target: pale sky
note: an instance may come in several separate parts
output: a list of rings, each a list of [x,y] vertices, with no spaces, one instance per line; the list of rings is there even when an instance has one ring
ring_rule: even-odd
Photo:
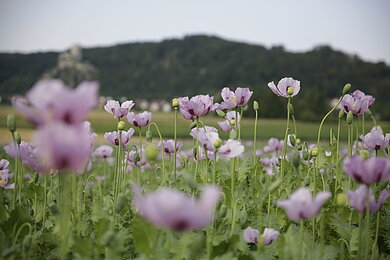
[[[136,1],[94,0],[0,0],[0,52],[29,52],[53,50],[64,50],[74,43],[78,43],[85,47],[104,46],[137,41],[158,41],[169,38],[180,38],[185,35],[200,34],[214,35],[227,39],[262,45],[269,47],[273,45],[282,45],[289,51],[305,51],[321,44],[327,44],[336,49],[345,51],[351,54],[358,54],[361,58],[373,61],[385,61],[390,65],[390,0],[290,0],[271,0],[267,1],[245,0],[232,1],[228,0],[140,0]]]

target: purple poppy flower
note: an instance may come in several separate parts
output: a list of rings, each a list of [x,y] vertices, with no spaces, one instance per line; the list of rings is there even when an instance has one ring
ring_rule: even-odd
[[[219,142],[219,146],[222,142],[219,137],[218,133],[214,131],[212,127],[210,127],[208,131],[204,129],[203,129],[196,134],[196,133],[193,134],[202,146],[208,151],[215,151],[216,147],[216,146]]]
[[[231,122],[235,122],[234,125],[234,129],[237,129],[237,124],[239,127],[240,123],[240,115],[234,111],[229,111],[226,115],[227,120],[218,122],[217,123],[220,127],[223,132],[230,132],[231,128]],[[237,121],[236,119],[236,114],[238,119]]]
[[[356,211],[363,213],[367,212],[366,211],[367,186],[363,184],[356,190],[355,191],[351,190],[347,193],[350,204]],[[370,213],[376,213],[381,208],[385,201],[390,195],[390,194],[387,190],[383,190],[380,195],[378,202],[375,201],[373,190],[370,187],[369,192]]]
[[[305,188],[300,188],[294,192],[288,200],[280,201],[277,202],[277,205],[284,208],[290,220],[298,222],[302,219],[308,219],[314,217],[319,213],[322,206],[325,201],[330,197],[331,197],[331,193],[327,191],[325,192],[319,192],[316,198],[313,200],[311,192]]]
[[[283,140],[279,140],[276,138],[270,138],[268,141],[268,145],[264,147],[264,151],[266,152],[273,153],[277,153],[278,151],[282,151],[284,142]]]
[[[388,134],[384,135],[382,130],[379,126],[377,127],[373,127],[369,133],[364,136],[361,135],[360,138],[364,143],[367,150],[380,150],[385,149],[389,145],[390,135],[390,134]]]
[[[134,133],[134,129],[132,128],[131,128],[127,131],[122,131],[121,134],[121,145],[127,148],[130,143],[130,140]],[[104,134],[104,138],[111,144],[119,146],[119,133],[116,131],[112,131],[114,132],[107,132]]]
[[[268,83],[268,86],[276,95],[281,96],[287,98],[296,96],[299,93],[300,89],[300,81],[294,79],[290,77],[286,77],[282,79],[278,83],[277,87],[273,82]],[[290,88],[290,93],[292,94],[289,94],[289,90]]]
[[[127,114],[127,118],[129,122],[130,123],[137,127],[140,127],[148,125],[151,122],[152,118],[152,113],[150,112],[144,111],[144,112],[137,114],[130,112]]]
[[[95,149],[94,155],[98,157],[105,158],[111,157],[111,156],[113,152],[113,148],[110,146],[106,145],[102,145]]]
[[[243,232],[243,237],[246,242],[251,243],[256,243],[258,242],[259,232],[257,229],[254,229],[250,227],[247,227]]]
[[[273,243],[278,237],[280,233],[277,231],[271,228],[265,228],[263,234],[263,244],[265,245],[269,245]]]
[[[228,87],[224,87],[226,88],[223,88],[221,94],[223,101],[222,103],[218,105],[218,109],[222,110],[226,110],[234,108],[237,106],[245,106],[248,102],[253,93],[249,88],[237,88],[235,92],[231,91]]]
[[[142,195],[140,187],[136,185],[133,187],[134,199],[135,205],[140,215],[158,227],[162,227],[180,231],[189,230],[198,230],[203,228],[209,224],[212,221],[214,209],[219,199],[221,193],[220,189],[216,186],[209,185],[205,186],[198,201],[187,195],[171,188],[161,188],[158,190],[147,195]]]
[[[218,130],[214,127],[208,126],[204,126],[204,127],[196,129],[196,128],[191,129],[190,134],[190,136],[194,138],[195,139],[197,139],[198,135],[201,135],[205,133],[213,132],[218,133]]]
[[[344,169],[347,175],[361,183],[370,184],[378,182],[385,181],[389,180],[390,174],[390,160],[384,157],[372,157],[366,160],[358,156],[353,156],[344,160]]]
[[[170,140],[166,140],[163,144],[164,144],[164,149],[165,153],[171,154],[175,152],[175,147],[174,149],[175,143],[176,142],[172,139],[168,139]],[[184,144],[180,141],[177,141],[176,146],[176,152],[180,150],[180,149],[183,145]],[[159,143],[160,148],[161,147],[161,143]]]
[[[31,169],[37,172],[43,172],[45,169],[44,163],[42,159],[38,154],[38,149],[37,148],[33,148],[31,144],[24,141],[22,141],[18,148],[19,153],[19,157],[21,160],[22,164],[26,165]],[[15,149],[15,145],[16,144],[12,143],[4,147],[4,149],[9,156],[13,158],[16,158],[17,154],[17,149]]]
[[[244,151],[244,147],[239,141],[231,139],[230,139],[227,141],[219,148],[218,153],[220,155],[222,155],[229,159],[232,158],[240,156]]]
[[[370,95],[365,95],[362,91],[358,90],[357,90],[350,94],[346,94],[341,101],[338,107],[341,109],[343,108],[346,114],[347,113],[351,110],[353,114],[357,115],[361,115],[365,113],[368,109],[368,108],[372,106],[375,101],[374,97]]]
[[[14,189],[15,185],[14,183],[8,185],[9,179],[13,177],[13,174],[10,174],[8,169],[2,169],[4,170],[0,170],[0,187],[6,189]]]
[[[129,165],[136,167],[145,166],[147,161],[146,160],[146,156],[145,151],[142,147],[141,152],[141,154],[138,151],[138,157],[135,156],[137,152],[133,150],[132,149],[129,153],[125,152],[125,158],[127,158]],[[141,160],[141,156],[142,154],[142,162]]]
[[[178,98],[180,109],[180,111],[185,119],[189,120],[193,120],[200,117],[200,116],[208,114],[210,111],[214,111],[217,107],[219,105],[213,105],[213,98],[208,95],[199,95],[195,96],[190,99],[187,98],[189,97],[184,97]]]
[[[8,169],[9,163],[9,161],[5,159],[1,159],[0,162],[0,171],[3,170]]]
[[[27,92],[27,98],[31,106],[24,100],[20,98],[13,99],[13,103],[14,107],[25,115],[29,121],[35,125],[41,125],[53,121],[60,121],[69,124],[74,124],[76,125],[83,122],[88,112],[97,105],[98,84],[96,82],[88,81],[83,82],[75,89],[68,88],[61,80],[45,79],[36,83],[31,90]]]
[[[104,109],[109,113],[110,113],[119,118],[121,118],[127,115],[130,109],[135,105],[133,101],[132,100],[123,102],[121,105],[120,105],[118,101],[112,100],[108,100],[104,107]]]
[[[68,125],[62,122],[58,122],[45,125],[38,130],[34,139],[39,148],[38,152],[44,159],[50,169],[70,169],[76,171],[80,170],[87,162],[90,154],[91,145],[90,138],[90,133],[86,131],[82,124],[78,126]]]

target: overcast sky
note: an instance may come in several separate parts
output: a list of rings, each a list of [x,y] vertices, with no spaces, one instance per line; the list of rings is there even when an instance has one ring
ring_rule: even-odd
[[[329,44],[334,48],[356,54],[365,59],[373,61],[385,61],[390,65],[390,0],[323,0],[258,1],[240,0],[235,1],[223,0],[195,0],[191,1],[181,0],[140,0],[136,1],[94,0],[0,0],[0,52],[28,52],[65,49],[75,42],[85,47],[96,46],[107,46],[112,44],[139,41],[157,41],[168,38],[176,38],[191,34],[210,34],[233,40],[264,45],[268,47],[277,44],[284,45],[286,49],[293,51],[306,51],[320,44]]]

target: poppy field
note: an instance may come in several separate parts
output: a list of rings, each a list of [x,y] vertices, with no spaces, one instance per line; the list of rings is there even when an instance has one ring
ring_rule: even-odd
[[[304,83],[289,77],[268,84],[269,89],[286,103],[286,118],[278,129],[282,136],[275,135],[265,141],[257,139],[261,124],[260,108],[261,100],[251,100],[254,89],[244,88],[230,89],[226,87],[221,90],[222,102],[216,104],[214,96],[172,97],[173,114],[161,124],[155,122],[150,111],[134,112],[134,101],[121,102],[108,100],[103,107],[109,118],[100,124],[109,125],[111,130],[102,134],[103,145],[95,140],[97,135],[87,118],[98,105],[98,83],[86,80],[72,90],[60,80],[45,79],[38,82],[22,97],[14,97],[11,105],[35,127],[31,142],[25,141],[18,131],[18,117],[8,113],[6,126],[13,141],[1,148],[0,171],[0,258],[5,259],[390,259],[390,209],[389,204],[390,158],[389,147],[390,135],[384,132],[369,108],[375,106],[375,97],[355,89],[349,84],[340,87],[339,101],[324,115],[318,115],[318,122],[312,134],[314,141],[306,139],[307,134],[301,134],[295,118],[294,101],[305,88]],[[330,126],[323,127],[334,114],[338,120]],[[206,119],[212,112],[219,116],[217,122]],[[255,118],[245,117],[248,109],[255,111]],[[172,133],[161,129],[162,124],[169,124]]]

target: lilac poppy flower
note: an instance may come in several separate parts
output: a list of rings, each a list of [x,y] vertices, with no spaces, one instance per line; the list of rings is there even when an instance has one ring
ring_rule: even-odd
[[[104,107],[104,109],[109,113],[110,113],[119,118],[121,118],[127,115],[130,109],[135,105],[133,101],[132,100],[123,102],[121,105],[120,105],[118,101],[112,100],[108,100]]]
[[[366,211],[367,186],[363,184],[358,189],[354,191],[351,190],[347,193],[350,204],[357,212],[365,213]],[[376,213],[381,208],[385,201],[390,195],[390,194],[387,190],[383,190],[380,195],[378,202],[375,201],[373,190],[370,187],[369,192],[370,213]]]
[[[385,181],[389,180],[390,174],[390,160],[384,157],[376,158],[378,157],[372,157],[366,160],[358,156],[353,156],[344,160],[344,169],[347,175],[361,183],[370,184],[378,182]]]
[[[1,159],[0,162],[0,171],[3,170],[8,169],[9,163],[9,161],[5,159]]]
[[[276,138],[270,138],[268,141],[268,145],[264,147],[264,151],[266,152],[273,153],[277,153],[278,151],[282,151],[284,142],[283,140],[279,140]]]
[[[70,169],[76,171],[80,170],[86,163],[89,157],[91,145],[90,138],[90,133],[81,125],[77,126],[69,125],[59,122],[45,125],[38,130],[34,139],[39,148],[38,152],[44,159],[50,169]]]
[[[190,99],[187,98],[189,97],[184,97],[178,98],[179,103],[180,111],[185,119],[190,120],[194,120],[199,117],[207,114],[211,111],[213,111],[217,108],[217,104],[213,106],[213,98],[208,95],[198,95],[196,96],[195,96]]]
[[[218,133],[213,131],[207,132],[203,130],[204,131],[199,131],[197,135],[196,135],[199,142],[207,151],[215,151],[217,145],[222,143],[221,139],[219,137]]]
[[[37,152],[38,150],[37,148],[33,148],[31,144],[27,142],[23,141],[22,141],[19,146],[19,157],[21,160],[22,164],[26,165],[31,169],[37,172],[43,172],[45,169],[44,163],[42,159]],[[16,158],[17,154],[17,149],[15,149],[15,145],[16,144],[12,143],[4,147],[4,149],[9,156],[13,158]]]
[[[220,155],[222,155],[229,159],[232,158],[240,156],[244,151],[244,147],[239,141],[231,139],[230,139],[227,141],[219,148],[218,153]]]
[[[300,89],[300,81],[294,79],[290,77],[286,77],[282,79],[278,83],[277,87],[273,82],[268,83],[268,86],[276,95],[281,96],[287,98],[296,96],[299,93]],[[292,94],[289,94],[289,90],[290,88],[290,93]]]
[[[122,131],[121,134],[121,145],[127,148],[130,143],[130,140],[134,133],[134,129],[132,128],[131,128],[127,131]],[[116,131],[112,131],[114,132],[107,132],[104,134],[104,138],[111,144],[119,146],[119,133]]]
[[[91,144],[90,150],[92,151],[93,150],[94,140],[97,136],[97,134],[93,132],[92,133],[91,127],[91,123],[89,121],[85,121],[83,122],[83,126],[85,130],[85,131],[89,133],[89,140]]]
[[[385,149],[389,145],[390,135],[390,134],[388,134],[384,135],[382,130],[379,126],[377,127],[373,127],[369,133],[364,136],[362,135],[361,134],[360,139],[364,142],[366,150],[380,150]]]
[[[254,243],[256,244],[258,242],[259,232],[257,229],[254,229],[250,227],[247,227],[243,232],[243,237],[246,242],[250,243]]]
[[[163,144],[164,144],[164,149],[165,153],[171,154],[175,152],[175,147],[174,149],[175,143],[176,142],[172,139],[168,139],[170,140],[166,140]],[[180,141],[177,141],[176,146],[176,152],[180,150],[180,149],[183,145],[184,144]],[[161,147],[161,143],[159,143],[160,148]]]
[[[316,198],[313,200],[311,192],[305,188],[300,188],[294,192],[288,200],[280,201],[277,202],[277,205],[284,208],[290,220],[298,222],[302,219],[308,219],[314,217],[319,213],[322,206],[325,201],[330,197],[331,197],[331,193],[327,191],[325,192],[319,192]]]
[[[197,139],[199,134],[200,135],[201,135],[205,133],[213,132],[218,133],[218,130],[214,127],[208,126],[204,126],[204,127],[196,129],[196,128],[191,129],[190,134],[190,136],[194,138],[195,139]]]
[[[140,127],[148,125],[151,122],[152,118],[152,113],[150,112],[145,111],[143,112],[138,114],[132,113],[134,112],[129,112],[127,115],[128,122],[132,124],[137,127]]]
[[[111,156],[113,152],[113,148],[110,146],[106,145],[102,145],[95,149],[94,155],[98,157],[105,158],[111,157]]]
[[[133,186],[134,202],[139,214],[146,219],[158,227],[162,227],[180,231],[189,230],[198,230],[203,228],[211,222],[213,218],[213,212],[215,207],[218,202],[221,193],[220,189],[216,186],[209,185],[205,186],[198,201],[191,197],[183,193],[171,188],[161,188],[158,190],[147,195],[142,195],[140,187],[136,185]]]
[[[234,129],[237,129],[237,124],[239,127],[240,123],[240,115],[234,111],[229,111],[226,115],[227,120],[223,121],[216,122],[220,127],[223,132],[230,132],[231,128],[231,123],[232,121],[235,122],[234,127]],[[237,121],[236,119],[236,114],[238,119]]]
[[[248,89],[250,88],[237,88],[235,92],[231,91],[228,87],[224,87],[226,88],[223,88],[221,94],[223,101],[222,103],[218,105],[218,109],[222,110],[226,110],[234,108],[237,106],[245,106],[248,102],[253,93],[253,92]]]
[[[13,174],[10,174],[8,169],[2,169],[4,170],[0,170],[0,187],[6,189],[14,189],[15,185],[14,183],[8,185],[9,179],[13,177]]]
[[[136,167],[145,166],[147,161],[146,160],[146,156],[145,151],[142,147],[141,152],[141,154],[139,154],[138,152],[138,158],[134,155],[136,155],[136,151],[132,150],[129,153],[125,152],[125,158],[127,158],[129,165]],[[141,156],[142,154],[142,162],[141,160]]]
[[[265,228],[263,234],[263,244],[267,246],[268,245],[272,244],[278,237],[280,233],[277,231],[271,228]]]
[[[338,107],[344,109],[345,113],[347,113],[351,110],[354,115],[361,115],[365,113],[368,109],[368,108],[372,106],[375,101],[374,97],[370,95],[365,95],[362,91],[358,90],[357,90],[350,94],[346,94],[341,101]]]
[[[96,82],[88,81],[83,81],[76,89],[68,88],[61,80],[45,79],[36,83],[31,90],[27,92],[27,98],[31,106],[24,100],[20,98],[13,99],[13,103],[14,107],[25,115],[29,121],[35,125],[41,125],[53,121],[60,121],[68,124],[72,124],[76,125],[83,122],[88,112],[97,105],[98,100],[97,99],[98,85]]]

